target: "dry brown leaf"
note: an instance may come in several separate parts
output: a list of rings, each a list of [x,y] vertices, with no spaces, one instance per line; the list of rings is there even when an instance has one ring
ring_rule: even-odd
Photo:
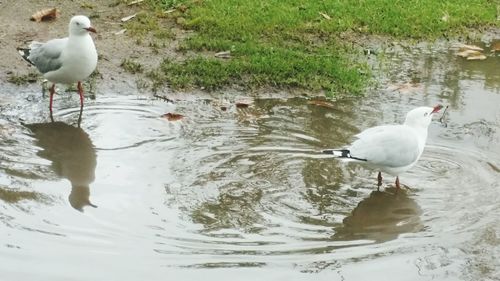
[[[485,60],[487,58],[484,54],[480,53],[478,54],[471,55],[467,57],[467,60]]]
[[[55,8],[45,8],[47,9],[43,9],[36,12],[31,16],[30,20],[38,22],[52,20],[56,19],[59,15],[59,9]]]
[[[236,100],[235,103],[236,108],[240,109],[244,108],[248,108],[253,102],[253,100],[252,99],[242,98],[243,99]]]
[[[237,108],[241,109],[244,108],[248,108],[250,104],[249,103],[241,102],[236,102],[235,104]]]
[[[491,52],[500,52],[500,41],[498,41],[494,43],[491,45]]]
[[[462,51],[468,50],[479,51],[483,51],[484,49],[480,47],[473,45],[468,45],[464,44],[463,46],[462,44],[459,50]]]
[[[328,20],[331,20],[331,17],[327,14],[323,12],[319,12],[319,14],[323,17]]]
[[[183,119],[184,117],[183,115],[174,113],[167,113],[161,116],[161,117],[165,118],[169,121],[177,121]]]
[[[313,105],[314,105],[327,108],[335,108],[335,106],[330,102],[323,100],[312,100],[308,101],[308,104]]]

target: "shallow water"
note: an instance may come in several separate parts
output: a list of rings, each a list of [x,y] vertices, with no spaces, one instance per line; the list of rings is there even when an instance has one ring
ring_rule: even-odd
[[[47,114],[47,99],[34,92],[8,92],[2,97],[0,119],[0,280],[163,280],[167,278],[174,280],[256,280],[386,280],[389,273],[401,280],[500,280],[499,264],[500,98],[499,57],[493,55],[481,62],[463,61],[446,48],[422,46],[411,51],[396,46],[374,63],[381,85],[364,98],[341,99],[327,107],[311,104],[304,98],[253,100],[249,107],[243,108],[217,100],[194,100],[171,103],[142,96],[116,93],[97,93],[95,99],[88,99],[79,125],[78,95],[59,95],[55,101],[54,123]],[[322,157],[317,150],[346,145],[355,133],[376,124],[401,122],[406,112],[414,106],[439,104],[450,105],[445,120],[430,125],[428,144],[422,158],[413,169],[399,178],[410,189],[394,195],[392,176],[384,178],[384,192],[376,192],[376,172]],[[181,121],[169,121],[161,115],[174,111],[185,116]]]

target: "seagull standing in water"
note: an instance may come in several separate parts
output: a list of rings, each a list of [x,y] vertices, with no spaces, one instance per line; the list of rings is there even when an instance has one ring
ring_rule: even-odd
[[[323,150],[323,153],[333,155],[333,157],[348,161],[360,163],[368,167],[379,171],[378,176],[378,189],[382,184],[382,178],[381,171],[397,177],[395,179],[396,190],[400,189],[399,175],[403,173],[415,165],[423,153],[432,116],[442,108],[441,104],[434,107],[419,107],[408,112],[404,123],[400,125],[386,125],[378,126],[367,129],[356,135],[357,139],[347,149],[333,149]]]
[[[91,25],[90,20],[85,16],[79,15],[71,18],[69,25],[69,36],[65,38],[53,39],[44,43],[33,41],[28,48],[17,48],[24,59],[36,67],[43,75],[47,80],[53,83],[50,89],[50,101],[49,108],[52,116],[53,96],[55,92],[55,83],[70,84],[77,82],[77,86],[80,99],[81,110],[83,107],[83,93],[82,80],[86,79],[96,68],[98,55],[93,41],[90,32],[96,33],[96,31]]]

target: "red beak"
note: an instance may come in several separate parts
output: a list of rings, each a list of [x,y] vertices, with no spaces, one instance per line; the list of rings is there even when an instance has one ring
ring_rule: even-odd
[[[437,105],[432,109],[434,110],[430,113],[436,113],[440,111],[443,107],[442,105]]]
[[[87,27],[89,28],[85,28],[86,30],[90,32],[97,33],[96,29],[92,27]]]

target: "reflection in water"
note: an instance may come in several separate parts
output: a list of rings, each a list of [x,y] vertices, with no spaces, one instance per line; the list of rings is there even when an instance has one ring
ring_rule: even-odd
[[[96,156],[95,149],[87,133],[79,127],[75,127],[62,122],[51,122],[49,123],[39,123],[26,125],[33,133],[37,141],[36,144],[43,149],[37,153],[39,156],[51,161],[54,172],[61,177],[68,179],[71,183],[72,189],[68,199],[72,207],[83,212],[83,207],[88,206],[97,207],[91,203],[89,197],[90,195],[89,184],[95,180]]]
[[[383,242],[396,239],[399,234],[417,232],[423,229],[423,225],[420,219],[422,211],[415,201],[407,196],[406,192],[391,193],[386,191],[395,188],[388,188],[385,192],[377,191],[373,191],[368,198],[361,201],[348,217],[343,220],[343,226],[336,230],[334,239],[339,240],[370,239],[379,242]]]

